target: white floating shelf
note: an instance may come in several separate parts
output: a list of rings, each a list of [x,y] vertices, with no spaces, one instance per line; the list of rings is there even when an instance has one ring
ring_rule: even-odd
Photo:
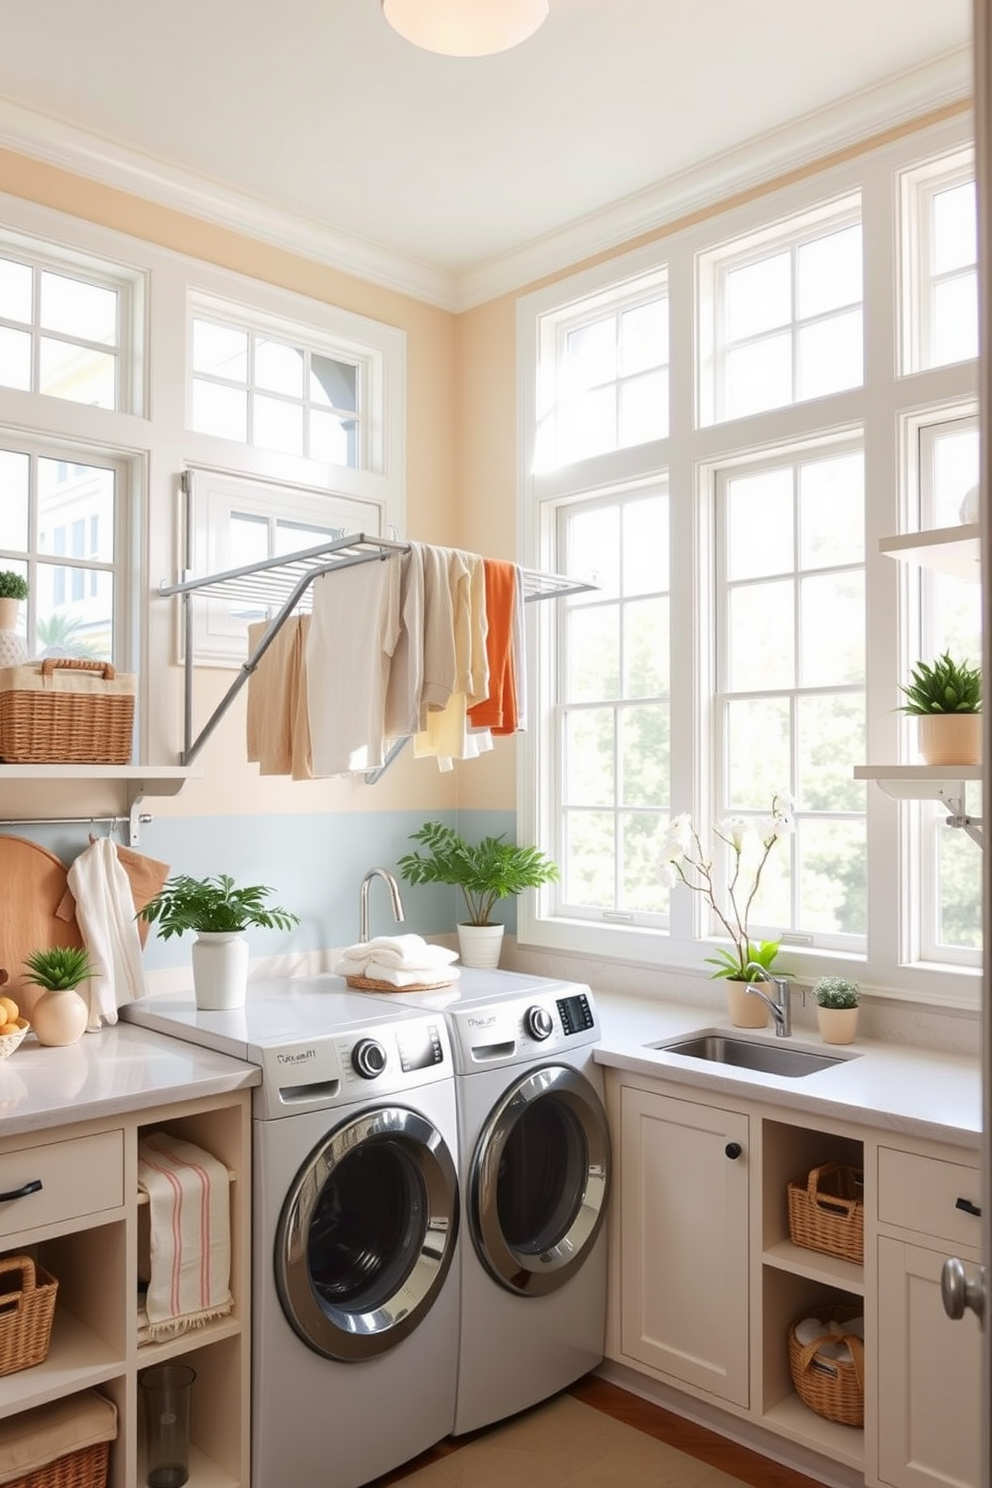
[[[984,769],[978,765],[935,766],[927,765],[861,765],[854,767],[853,774],[856,779],[876,780],[887,795],[897,799],[925,799],[958,800],[963,794],[964,784],[969,781],[981,781]]]
[[[879,551],[898,560],[909,562],[946,574],[978,583],[981,576],[980,527],[977,522],[957,526],[903,534],[879,539]]]

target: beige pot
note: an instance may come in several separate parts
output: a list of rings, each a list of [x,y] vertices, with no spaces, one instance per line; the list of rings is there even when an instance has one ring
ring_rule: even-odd
[[[457,925],[460,960],[465,967],[489,969],[498,967],[505,927],[501,924],[481,926],[466,923]]]
[[[817,1006],[817,1018],[820,1035],[824,1042],[831,1044],[848,1044],[853,1042],[856,1034],[859,1008],[830,1008]]]
[[[982,714],[931,714],[918,716],[918,747],[925,763],[932,765],[976,765],[982,762]]]
[[[62,1046],[76,1043],[85,1031],[88,1020],[88,1006],[75,990],[68,989],[57,991],[44,991],[33,1005],[30,1022],[39,1043],[48,1046]]]
[[[756,985],[755,983],[728,979],[724,979],[729,1014],[732,1025],[736,1027],[758,1029],[766,1027],[769,1019],[768,1007],[762,997],[747,992],[748,987]]]

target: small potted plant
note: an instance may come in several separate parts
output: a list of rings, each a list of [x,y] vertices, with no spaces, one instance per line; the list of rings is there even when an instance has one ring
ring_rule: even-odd
[[[504,926],[490,918],[496,901],[517,895],[527,888],[537,888],[560,877],[557,865],[535,847],[521,847],[505,841],[505,834],[485,837],[473,845],[451,828],[436,821],[428,821],[410,838],[426,847],[426,853],[412,852],[399,860],[398,867],[403,879],[413,884],[445,884],[460,888],[469,917],[457,926],[461,961],[468,966],[494,967],[498,965]]]
[[[237,886],[231,875],[222,874],[202,879],[180,874],[167,880],[159,892],[138,911],[138,916],[154,926],[162,940],[191,931],[197,935],[191,953],[196,1007],[205,1010],[222,1010],[243,1005],[246,997],[249,948],[243,932],[250,927],[288,930],[300,922],[297,916],[284,908],[268,906],[264,902],[274,890],[264,885]]]
[[[932,765],[981,763],[981,669],[965,661],[955,661],[946,651],[933,662],[918,661],[912,669],[910,684],[899,687],[907,699],[900,710],[918,718],[918,748],[925,762]]]
[[[824,1041],[833,1044],[845,1044],[853,1042],[856,1032],[860,996],[858,983],[840,976],[823,976],[815,984],[813,990],[816,1000],[819,1031]]]
[[[49,1046],[62,1046],[76,1042],[86,1030],[89,1014],[88,1004],[75,990],[95,973],[86,951],[80,947],[56,946],[34,951],[24,960],[25,982],[43,989],[32,1008],[31,1025],[40,1043]]]
[[[25,661],[28,653],[26,640],[18,628],[20,604],[28,595],[28,582],[22,574],[13,570],[0,570],[0,667],[18,665]]]

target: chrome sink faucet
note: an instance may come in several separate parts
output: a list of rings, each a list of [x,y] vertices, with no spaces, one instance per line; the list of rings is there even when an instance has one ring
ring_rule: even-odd
[[[787,1037],[792,1035],[790,994],[788,978],[772,976],[760,963],[750,961],[745,968],[745,973],[752,973],[773,984],[775,991],[774,996],[770,997],[753,983],[748,983],[745,988],[746,994],[758,996],[765,1002],[771,1013],[774,1020],[776,1037]]]
[[[369,893],[372,880],[377,876],[384,879],[389,889],[394,919],[398,923],[404,922],[404,913],[398,885],[393,875],[386,869],[378,867],[369,871],[363,879],[360,892],[360,920],[359,941],[364,944],[369,940]]]

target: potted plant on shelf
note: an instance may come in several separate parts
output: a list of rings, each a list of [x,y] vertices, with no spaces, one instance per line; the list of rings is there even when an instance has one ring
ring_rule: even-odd
[[[180,874],[167,880],[160,891],[138,911],[138,916],[153,925],[162,940],[191,931],[197,935],[191,953],[196,1005],[203,1010],[221,1010],[242,1006],[246,998],[249,947],[243,933],[248,927],[288,929],[299,923],[298,916],[283,908],[268,906],[264,902],[273,890],[265,885],[236,886],[231,875],[221,874],[202,879]]]
[[[819,1031],[824,1041],[833,1044],[845,1044],[853,1042],[856,1032],[860,996],[858,983],[840,976],[823,976],[815,984],[813,990],[816,1000]]]
[[[780,948],[780,939],[752,941],[748,922],[769,856],[781,837],[794,831],[791,797],[782,792],[772,796],[771,814],[766,818],[727,818],[714,827],[714,836],[727,848],[726,901],[721,907],[718,894],[718,873],[713,856],[706,852],[688,813],[674,817],[660,855],[660,878],[667,887],[680,883],[703,896],[731,942],[731,948],[721,947],[705,962],[717,968],[710,976],[726,980],[728,1008],[732,1025],[756,1029],[766,1026],[769,1012],[763,999],[748,993],[748,985],[763,980],[759,969],[770,974]],[[777,976],[789,975],[776,968]]]
[[[981,718],[981,669],[965,661],[956,662],[947,651],[932,662],[918,661],[912,669],[910,684],[900,687],[907,700],[899,710],[918,718],[918,746],[925,763],[932,765],[981,764],[982,723]]]
[[[57,946],[34,951],[22,962],[26,970],[25,981],[44,990],[31,1010],[31,1025],[40,1043],[49,1046],[62,1046],[77,1042],[86,1029],[89,1013],[88,1005],[75,989],[95,974],[86,951],[79,947]]]
[[[28,582],[22,574],[13,570],[0,570],[0,667],[19,665],[26,660],[28,652],[26,640],[18,628],[20,604],[28,596]]]
[[[521,847],[505,841],[505,834],[485,837],[473,845],[453,829],[436,821],[428,821],[410,839],[424,845],[426,853],[412,852],[399,860],[398,867],[403,879],[413,884],[444,884],[461,888],[469,919],[457,925],[461,960],[465,966],[492,967],[498,966],[504,926],[490,919],[496,902],[559,878],[558,866],[535,847]]]

